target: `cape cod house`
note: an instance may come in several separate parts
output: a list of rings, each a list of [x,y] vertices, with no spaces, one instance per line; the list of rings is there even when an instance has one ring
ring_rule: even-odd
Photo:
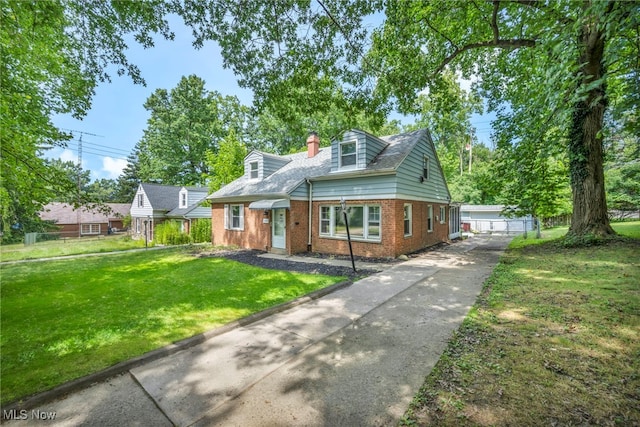
[[[347,234],[341,202],[345,202],[354,255],[371,257],[397,257],[455,237],[459,231],[459,218],[456,207],[450,207],[450,196],[429,131],[422,130],[380,138],[359,130],[351,130],[332,142],[330,147],[321,148],[318,136],[313,132],[307,139],[307,152],[280,156],[253,150],[245,157],[245,174],[206,198],[212,203],[212,240],[214,245],[228,245],[291,254],[307,251],[336,254],[349,254]],[[451,231],[448,222],[452,208],[455,220]]]
[[[201,187],[172,186],[146,183],[141,183],[132,202],[130,209],[132,235],[144,237],[146,233],[148,240],[153,240],[153,232],[155,226],[167,220],[181,221],[182,231],[189,233],[192,221],[202,218],[210,218],[210,208],[204,203],[209,189]]]

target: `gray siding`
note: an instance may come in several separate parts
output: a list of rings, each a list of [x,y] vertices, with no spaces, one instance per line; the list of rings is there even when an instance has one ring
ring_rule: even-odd
[[[400,195],[428,201],[439,201],[449,203],[450,197],[439,162],[438,162],[432,142],[426,136],[420,139],[414,148],[397,169],[397,178],[398,182],[397,189]],[[421,182],[420,178],[423,174],[423,159],[425,155],[429,157],[429,178]]]
[[[258,179],[263,179],[269,176],[287,164],[291,160],[268,154],[257,151],[253,151],[245,157],[244,164],[245,176],[250,180],[250,163],[257,161],[258,163]]]
[[[325,181],[317,181],[313,183],[313,199],[339,200],[342,196],[346,199],[368,199],[387,198],[394,194],[396,189],[396,177],[393,175],[384,175],[382,176],[367,176],[347,178]]]
[[[366,139],[363,158],[364,162],[364,167],[368,166],[386,147],[389,144],[375,137],[370,135],[366,135]]]
[[[345,142],[356,141],[357,145],[356,151],[357,157],[356,169],[365,169],[373,160],[377,156],[381,153],[388,144],[386,142],[360,131],[353,130],[344,133],[342,139],[332,141],[331,150],[331,171],[338,171],[339,169],[340,143]]]

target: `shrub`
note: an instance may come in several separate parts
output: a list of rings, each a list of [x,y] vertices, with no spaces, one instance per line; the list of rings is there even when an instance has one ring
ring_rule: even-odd
[[[193,243],[198,243],[211,242],[211,218],[202,218],[196,220],[192,222],[190,231],[191,239]]]
[[[167,221],[156,226],[154,232],[154,239],[157,244],[174,245],[186,244],[191,242],[191,237],[187,234],[181,231],[180,223],[175,221]]]

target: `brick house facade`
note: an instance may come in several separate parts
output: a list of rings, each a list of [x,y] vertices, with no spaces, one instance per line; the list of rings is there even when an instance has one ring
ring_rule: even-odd
[[[451,237],[449,220],[450,196],[428,130],[422,130],[381,138],[356,130],[345,132],[341,140],[333,140],[330,147],[319,148],[319,137],[313,133],[307,141],[308,151],[282,157],[254,151],[245,158],[245,175],[209,196],[212,207],[212,242],[217,245],[231,245],[246,248],[292,254],[308,251],[335,254],[349,254],[341,200],[345,202],[354,254],[367,257],[395,257],[446,241]]]

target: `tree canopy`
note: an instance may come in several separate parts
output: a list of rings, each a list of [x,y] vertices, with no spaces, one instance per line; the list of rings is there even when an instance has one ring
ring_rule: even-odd
[[[192,29],[196,47],[211,39],[220,44],[225,65],[237,74],[241,86],[252,89],[266,128],[284,123],[296,133],[308,125],[323,126],[322,114],[348,126],[356,123],[373,131],[382,127],[386,116],[392,109],[413,113],[421,111],[418,94],[428,92],[433,103],[442,94],[437,108],[450,109],[451,127],[433,130],[445,146],[448,139],[461,144],[454,125],[456,108],[464,123],[466,103],[444,102],[456,75],[475,79],[474,90],[498,116],[494,133],[504,164],[517,171],[524,166],[537,179],[516,181],[518,194],[535,194],[543,176],[561,174],[567,164],[571,186],[573,218],[570,234],[578,236],[590,233],[602,236],[614,233],[608,223],[605,193],[604,150],[617,129],[637,140],[640,133],[639,3],[608,0],[509,1],[403,0],[380,1],[286,0],[267,2],[180,0],[154,0],[143,2],[112,2],[69,0],[38,2],[0,0],[0,126],[1,158],[0,195],[2,227],[5,237],[13,233],[21,218],[34,217],[43,204],[51,200],[65,180],[40,157],[45,149],[63,145],[71,136],[53,127],[51,116],[62,113],[82,117],[90,107],[96,84],[109,80],[111,71],[144,84],[140,71],[126,56],[125,36],[133,34],[136,42],[151,48],[155,34],[172,39],[166,16],[178,13]],[[130,173],[144,179],[146,172],[173,166],[173,160],[161,157],[174,152],[184,154],[185,161],[180,165],[181,183],[196,183],[210,173],[206,160],[230,134],[226,121],[241,123],[234,100],[199,90],[196,79],[189,79],[178,90],[154,93],[146,105],[151,114],[148,130],[133,156],[140,165]],[[235,138],[245,139],[250,147],[264,143],[283,153],[292,145],[252,140],[234,124]],[[607,176],[626,180],[636,172],[613,167]],[[174,114],[193,100],[197,117]],[[540,208],[540,200],[522,198],[517,202]],[[152,148],[156,164],[143,162]],[[195,125],[202,117],[213,120],[212,125]],[[332,132],[335,124],[326,124],[327,132]],[[513,156],[525,156],[519,165]],[[171,183],[171,176],[157,179]]]
[[[126,58],[124,36],[133,33],[137,42],[147,47],[153,46],[152,35],[158,33],[167,38],[173,37],[164,16],[176,6],[160,0],[145,2],[112,2],[71,0],[25,1],[1,0],[0,5],[0,109],[0,199],[1,229],[4,241],[9,241],[23,231],[27,223],[33,225],[42,206],[66,190],[67,182],[58,170],[49,166],[42,157],[45,150],[54,146],[62,146],[72,137],[53,126],[51,119],[54,114],[70,114],[80,118],[89,110],[97,83],[110,79],[107,69],[113,68],[118,75],[129,75],[136,83],[144,83],[138,68]]]
[[[148,98],[144,106],[150,113],[146,129],[137,149],[139,173],[140,179],[171,185],[203,185],[210,173],[206,157],[208,152],[217,153],[220,142],[232,133],[243,135],[247,126],[249,108],[242,105],[236,97],[223,95],[215,91],[208,91],[202,78],[193,75],[181,78],[176,87],[170,90],[158,89]]]
[[[255,90],[259,102],[284,108],[288,105],[304,106],[310,104],[308,94],[314,94],[314,108],[323,109],[323,101],[338,93],[351,104],[386,111],[393,105],[406,112],[415,112],[417,94],[425,89],[436,91],[439,73],[448,70],[461,72],[464,77],[477,76],[476,88],[498,115],[497,139],[511,145],[544,144],[548,146],[561,145],[568,155],[573,201],[573,216],[570,234],[579,235],[592,233],[603,237],[613,233],[608,221],[604,185],[603,160],[604,113],[608,105],[625,105],[615,111],[622,121],[638,115],[638,4],[633,2],[599,1],[496,1],[487,2],[443,0],[373,2],[366,1],[302,3],[294,0],[273,3],[229,3],[185,1],[184,17],[193,27],[197,42],[211,38],[221,44],[226,65],[239,75],[242,84]],[[383,23],[371,32],[364,19],[384,13]],[[550,139],[548,128],[558,128],[559,138]],[[633,111],[623,118],[622,110]]]

